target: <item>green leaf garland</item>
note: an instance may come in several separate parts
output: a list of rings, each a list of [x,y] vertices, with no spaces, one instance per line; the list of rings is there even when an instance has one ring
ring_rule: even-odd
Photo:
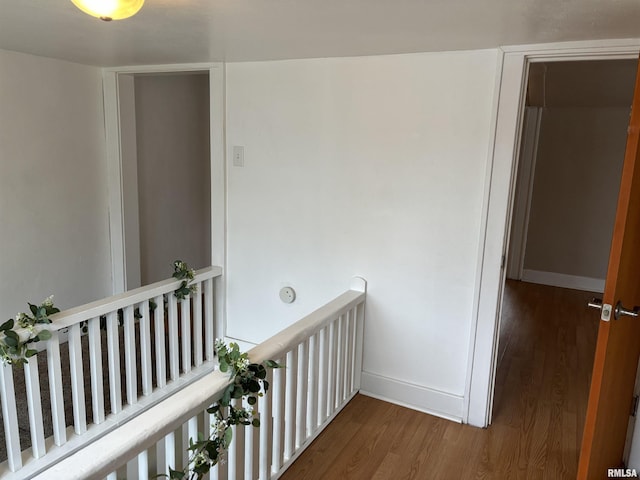
[[[38,329],[36,325],[45,325],[51,323],[50,316],[61,311],[53,305],[53,296],[50,296],[39,305],[28,303],[30,314],[23,312],[17,314],[15,319],[9,319],[0,326],[0,332],[4,333],[0,340],[0,359],[4,364],[13,365],[23,365],[29,362],[27,360],[37,354],[37,350],[29,348],[31,344],[50,339],[52,335],[50,331],[45,329]],[[28,333],[26,340],[21,340],[20,336],[14,326],[15,327],[26,330]]]
[[[267,368],[279,368],[283,366],[272,360],[267,360],[262,364],[250,363],[247,353],[241,353],[237,344],[232,342],[227,346],[222,340],[216,340],[215,346],[219,361],[220,371],[230,373],[232,380],[223,393],[221,399],[206,410],[215,417],[212,424],[212,433],[206,440],[200,432],[197,441],[190,439],[188,451],[189,455],[188,466],[181,471],[170,469],[170,475],[163,474],[157,476],[180,480],[200,480],[214,466],[223,460],[223,456],[231,444],[233,432],[232,427],[238,425],[260,427],[259,419],[254,417],[254,411],[252,407],[257,403],[257,399],[267,393],[270,384],[266,381]],[[240,405],[234,406],[234,399],[241,400]]]

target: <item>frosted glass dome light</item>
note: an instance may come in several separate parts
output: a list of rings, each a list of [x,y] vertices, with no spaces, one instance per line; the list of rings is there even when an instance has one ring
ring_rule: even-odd
[[[133,16],[140,10],[144,3],[144,0],[71,0],[74,5],[87,14],[101,19],[105,21],[124,19]]]

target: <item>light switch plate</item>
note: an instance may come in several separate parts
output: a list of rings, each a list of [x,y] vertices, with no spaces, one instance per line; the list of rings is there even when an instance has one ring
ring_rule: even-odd
[[[233,149],[233,165],[237,167],[244,167],[244,147],[242,146],[234,146]]]

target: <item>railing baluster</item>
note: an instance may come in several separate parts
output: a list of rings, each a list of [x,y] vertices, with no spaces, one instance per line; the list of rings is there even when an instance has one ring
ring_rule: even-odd
[[[124,320],[124,338],[125,360],[126,382],[126,388],[127,402],[130,406],[136,404],[138,399],[137,384],[137,373],[135,335],[135,328],[134,307],[131,305],[124,308],[123,314]]]
[[[328,383],[329,383],[328,377],[330,364],[329,347],[329,329],[326,327],[319,332],[319,364],[318,387],[318,401],[317,424],[321,425],[327,416],[327,401],[329,393]]]
[[[80,324],[76,324],[69,327],[68,345],[72,396],[74,425],[74,432],[79,435],[85,433],[87,429],[84,384],[84,375],[82,359],[81,328]]]
[[[236,425],[232,427],[233,433],[233,442],[228,450],[229,460],[229,476],[233,479],[241,479],[245,478],[245,430],[243,425]],[[242,405],[242,399],[235,399],[233,403],[234,408],[240,408]]]
[[[353,321],[352,318],[351,311],[345,312],[344,321],[344,328],[345,336],[343,358],[344,371],[343,386],[343,400],[346,400],[351,395],[351,370],[352,372],[351,357],[352,352],[351,345],[352,345],[351,326]]]
[[[164,437],[156,442],[155,448],[156,454],[156,474],[159,475],[166,474],[164,475],[169,475],[166,451],[166,441]]]
[[[296,397],[295,401],[296,405],[296,418],[295,451],[303,444],[306,439],[307,402],[308,386],[308,358],[309,344],[308,339],[301,343],[298,348],[298,364],[297,387]]]
[[[34,458],[40,458],[46,454],[44,430],[44,425],[42,413],[41,394],[39,377],[38,356],[36,355],[29,359],[24,366],[25,384],[27,397],[29,421],[30,429],[32,454]]]
[[[336,390],[335,403],[334,408],[336,409],[340,407],[342,403],[344,380],[344,315],[340,315],[336,323],[337,333],[336,356],[336,378],[335,376]]]
[[[216,465],[217,469],[217,476],[216,480],[237,480],[234,478],[229,476],[229,466],[228,455],[226,451],[222,456],[220,462]]]
[[[334,407],[339,407],[342,403],[344,381],[343,383],[344,373],[344,320],[344,316],[340,315],[337,321],[337,332],[336,355],[336,374],[335,378],[336,388],[336,393]]]
[[[349,395],[353,394],[354,390],[355,361],[356,339],[356,307],[355,307],[349,311],[349,344],[348,348],[349,352],[348,365],[348,387]]]
[[[211,437],[214,433],[215,429],[214,424],[215,418],[215,414],[210,413],[205,410],[203,413],[203,418],[204,424],[203,435]],[[212,480],[216,480],[218,477],[218,466],[216,465],[210,470],[209,479]]]
[[[194,443],[198,441],[198,418],[199,417],[195,416],[188,420],[187,427],[187,445],[189,445],[189,439],[193,439]],[[187,461],[188,463],[188,458]]]
[[[59,336],[58,332],[54,331],[51,338],[47,343],[47,359],[49,379],[51,409],[54,443],[59,446],[63,445],[67,441],[66,436],[66,428],[64,407],[62,377],[61,366]]]
[[[285,404],[285,428],[284,459],[286,461],[292,457],[295,447],[295,442],[296,428],[295,424],[296,416],[297,383],[298,369],[298,348],[296,347],[287,353],[287,362]]]
[[[149,476],[148,450],[144,450],[138,455],[137,460],[137,478],[140,480],[148,480]]]
[[[192,303],[194,314],[193,324],[194,336],[194,362],[195,366],[200,366],[203,362],[203,344],[202,311],[202,283],[196,284],[196,290],[192,295]]]
[[[248,461],[245,470],[252,480],[255,480],[259,478],[260,462],[260,430],[252,426],[248,426],[247,428],[250,433],[250,452],[246,456]],[[261,422],[261,417],[259,412],[256,412],[256,417]]]
[[[335,406],[336,380],[336,370],[337,348],[337,319],[330,324],[329,329],[328,343],[329,349],[328,360],[329,358],[328,377],[327,383],[328,387],[328,393],[326,417],[331,416],[334,410]]]
[[[136,455],[136,457],[128,461],[126,467],[126,477],[124,477],[128,480],[138,480],[138,458]]]
[[[177,454],[180,459],[181,457],[181,464],[182,468],[186,467],[189,462],[189,453],[188,449],[189,445],[189,423],[188,421],[182,425],[180,429],[180,438],[181,440],[179,450]]]
[[[306,421],[307,425],[306,438],[310,437],[317,427],[318,403],[318,389],[319,367],[318,359],[319,359],[319,347],[318,343],[320,335],[316,334],[311,336],[308,342],[309,344],[309,357],[308,380],[308,402],[307,417]]]
[[[0,395],[2,403],[3,422],[4,426],[8,465],[11,471],[18,471],[22,466],[22,462],[19,437],[19,430],[14,383],[13,378],[13,369],[11,365],[2,364],[0,367]]]
[[[105,419],[104,397],[103,378],[102,353],[100,322],[100,318],[96,317],[88,320],[88,331],[89,353],[91,385],[93,420],[94,424],[101,424]]]
[[[190,301],[190,297],[188,296],[180,302],[181,314],[181,321],[182,371],[186,373],[190,372],[192,364],[191,351],[191,320]]]
[[[155,345],[156,371],[156,383],[158,388],[163,388],[166,384],[166,362],[165,339],[165,324],[164,295],[155,296],[154,302],[156,305],[154,312]]]
[[[273,395],[270,389],[264,396],[259,398],[258,402],[258,406],[260,414],[261,423],[260,428],[260,480],[267,480],[271,478],[271,469],[273,454]],[[273,371],[267,368],[267,373],[266,380],[272,389],[274,385],[273,380]]]
[[[163,473],[169,476],[169,468],[176,468],[176,451],[175,432],[171,432],[164,437],[165,454],[165,469]]]
[[[174,294],[172,293],[167,295],[168,301],[168,309],[169,359],[169,365],[170,377],[172,381],[177,380],[179,375],[179,358],[178,335],[177,300]]]
[[[139,304],[139,323],[140,341],[140,365],[142,384],[142,394],[146,396],[152,393],[153,389],[152,374],[151,338],[150,323],[149,301],[145,300]]]
[[[273,445],[272,472],[277,473],[283,464],[284,460],[285,428],[285,395],[287,379],[286,372],[289,368],[281,368],[274,371],[273,388],[272,394],[273,396]],[[280,359],[278,363],[288,366],[285,362]]]
[[[228,476],[232,479],[238,478],[237,465],[237,454],[236,450],[237,446],[236,440],[237,434],[237,426],[231,426],[233,442],[230,446],[226,453],[228,458]]]
[[[353,386],[354,390],[359,390],[361,385],[362,364],[363,354],[364,317],[365,306],[364,303],[360,303],[355,307],[355,336],[356,334],[354,356],[355,360],[354,365],[354,371]]]
[[[206,356],[206,361],[214,361],[214,342],[216,333],[215,331],[214,304],[213,279],[208,279],[204,282],[205,312],[205,334]]]
[[[111,412],[115,414],[119,413],[122,409],[121,377],[120,366],[119,341],[118,314],[115,311],[107,314],[107,344],[109,368],[109,380],[110,394]]]
[[[234,442],[238,442],[235,446],[236,456],[236,475],[232,478],[243,478],[250,473],[245,471],[245,461],[246,439],[246,427],[243,425],[237,425],[235,428],[236,430],[234,438]]]
[[[346,386],[348,365],[347,364],[347,352],[348,340],[347,336],[348,332],[347,326],[348,322],[348,313],[345,313],[341,318],[340,357],[340,395],[338,398],[338,404],[342,405],[347,397],[347,390]]]

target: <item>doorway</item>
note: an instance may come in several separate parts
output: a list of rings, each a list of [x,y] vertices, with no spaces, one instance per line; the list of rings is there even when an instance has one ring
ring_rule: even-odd
[[[173,260],[181,259],[196,269],[211,265],[211,197],[209,101],[209,71],[153,74],[132,74],[120,75],[118,80],[121,139],[126,290],[149,284],[170,277]]]
[[[479,249],[481,253],[476,284],[476,306],[472,324],[472,332],[469,355],[469,373],[467,379],[464,421],[477,427],[488,427],[491,423],[498,349],[499,322],[505,276],[505,261],[508,248],[508,238],[511,216],[516,167],[519,150],[529,68],[532,63],[543,61],[570,61],[630,59],[637,60],[640,49],[640,40],[609,40],[560,43],[556,44],[505,47],[501,49],[496,88],[495,135],[491,144],[485,187],[482,233]]]
[[[127,163],[123,146],[127,141],[125,132],[132,131],[130,127],[121,128],[127,121],[135,123],[135,114],[121,110],[121,97],[126,97],[133,89],[133,80],[135,75],[155,75],[196,73],[207,72],[209,81],[208,110],[209,114],[210,208],[210,229],[211,241],[209,246],[212,265],[225,266],[226,260],[225,248],[226,244],[225,230],[226,220],[226,184],[224,122],[224,66],[218,63],[206,64],[166,65],[135,67],[119,67],[104,69],[103,80],[109,192],[109,223],[111,254],[112,290],[114,294],[126,291],[126,274],[124,200],[125,191],[128,187],[123,184],[123,178],[128,178],[123,171],[131,162]],[[216,287],[216,310],[221,319],[224,315],[224,280],[218,280]],[[130,88],[122,88],[121,78],[128,79]],[[134,105],[135,97],[129,99],[124,105]]]
[[[224,65],[219,63],[210,64],[154,65],[139,67],[118,67],[103,70],[103,81],[109,193],[109,223],[111,254],[112,292],[116,294],[126,291],[125,238],[124,211],[123,158],[122,143],[127,141],[122,136],[121,122],[123,118],[120,108],[120,97],[127,94],[119,89],[119,78],[142,74],[167,74],[191,72],[208,72],[209,87],[208,104],[209,119],[210,203],[210,251],[211,265],[219,266],[224,269],[226,265],[226,179],[224,125]],[[221,318],[220,337],[224,337],[226,329],[225,308],[226,276],[216,278],[214,303],[216,318]]]
[[[550,425],[562,425],[562,447],[572,452],[576,468],[585,416],[599,315],[587,311],[586,304],[590,297],[603,290],[625,149],[627,127],[638,60],[601,60],[597,61],[543,62],[530,64],[508,250],[506,280],[501,306],[493,418],[499,422],[514,409],[511,403],[522,400],[521,392],[513,391],[528,385],[529,415],[546,417]]]
[[[530,66],[519,162],[510,235],[507,278],[567,288],[603,292],[626,139],[626,133],[637,64],[631,60],[607,60],[574,62],[538,62]]]

